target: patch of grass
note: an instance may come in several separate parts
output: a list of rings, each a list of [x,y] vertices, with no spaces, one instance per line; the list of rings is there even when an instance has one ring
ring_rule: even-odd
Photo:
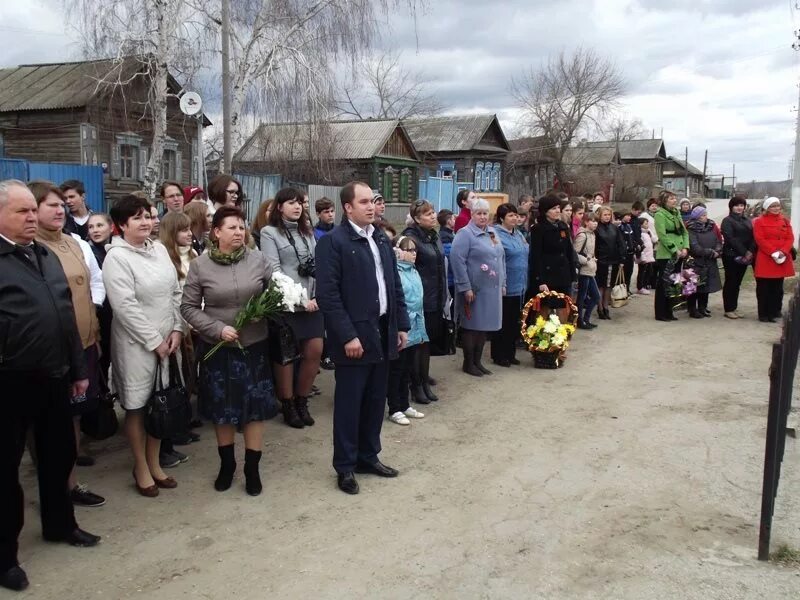
[[[785,566],[800,567],[800,550],[792,548],[785,544],[782,544],[776,551],[771,554],[770,559],[774,562]]]

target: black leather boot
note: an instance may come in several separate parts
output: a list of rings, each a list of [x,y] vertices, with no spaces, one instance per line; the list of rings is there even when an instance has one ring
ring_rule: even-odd
[[[474,365],[482,374],[486,375],[490,375],[493,373],[482,365],[482,358],[485,345],[485,338],[481,336],[481,341],[476,345],[474,355]]]
[[[218,452],[220,459],[220,468],[218,476],[215,481],[214,486],[217,491],[223,491],[228,490],[231,486],[236,466],[234,454],[234,444],[223,446],[218,446]]]
[[[462,342],[463,360],[462,371],[473,376],[482,377],[483,373],[474,365],[475,351],[475,333],[467,330],[462,330]]]
[[[417,351],[421,353],[419,357],[420,371],[420,379],[423,392],[430,401],[438,401],[439,399],[437,395],[432,391],[430,384],[429,370],[430,370],[430,343],[426,343]]]
[[[280,400],[283,417],[286,424],[294,428],[303,428],[304,424],[297,412],[297,409],[294,400],[290,398],[291,399],[282,399]]]
[[[299,417],[305,426],[313,426],[315,422],[308,409],[308,397],[296,396],[294,400],[296,411]]]
[[[259,463],[263,452],[249,449],[245,449],[245,463],[244,467],[245,483],[245,488],[248,495],[255,496],[260,495],[262,491],[262,485],[259,472]]]

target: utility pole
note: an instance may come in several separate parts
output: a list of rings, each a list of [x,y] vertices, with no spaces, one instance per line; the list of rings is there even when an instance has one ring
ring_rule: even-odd
[[[732,192],[731,196],[735,195],[736,191],[736,167],[735,162],[732,167]]]
[[[230,55],[230,0],[221,0],[221,21],[222,81],[223,136],[223,159],[222,172],[231,173],[232,167],[232,153],[231,98]]]
[[[685,161],[684,165],[685,171],[685,197],[689,198],[690,196],[688,184],[688,178],[689,174],[688,169],[688,145],[685,149]]]
[[[703,175],[701,185],[702,187],[701,192],[704,197],[705,195],[705,185],[707,169],[708,150],[706,148],[704,158]]]

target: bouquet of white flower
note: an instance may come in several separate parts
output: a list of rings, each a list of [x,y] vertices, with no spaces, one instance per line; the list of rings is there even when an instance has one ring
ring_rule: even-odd
[[[245,305],[236,315],[233,326],[238,331],[248,324],[264,319],[273,318],[283,311],[295,312],[297,307],[306,307],[308,303],[308,297],[306,289],[283,273],[277,272],[272,275],[266,290],[260,294],[252,296]],[[220,341],[204,356],[204,360],[208,360],[220,348],[227,342]],[[237,340],[236,345],[243,351],[245,350]]]

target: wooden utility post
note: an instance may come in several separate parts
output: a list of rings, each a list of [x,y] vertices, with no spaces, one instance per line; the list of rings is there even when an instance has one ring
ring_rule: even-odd
[[[688,169],[689,164],[688,161],[688,145],[685,149],[685,165],[684,163],[685,171],[685,197],[689,198],[690,196],[688,184],[688,180],[689,176]]]
[[[222,20],[221,29],[222,75],[223,141],[223,159],[222,172],[231,173],[232,163],[232,142],[231,119],[231,93],[230,60],[230,0],[222,0],[221,13]]]
[[[707,169],[708,150],[706,148],[704,158],[703,174],[701,184],[701,193],[705,198],[705,185]]]

